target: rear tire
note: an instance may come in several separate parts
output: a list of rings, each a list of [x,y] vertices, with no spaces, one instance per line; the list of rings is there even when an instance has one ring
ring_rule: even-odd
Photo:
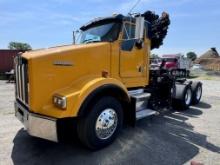
[[[190,85],[178,84],[176,84],[176,94],[173,100],[173,107],[178,110],[185,110],[189,109],[190,103],[191,105],[192,97],[192,90]]]
[[[192,100],[191,104],[194,105],[198,104],[200,102],[202,95],[202,83],[200,82],[193,82],[192,86],[191,84],[192,88],[193,95],[192,96]]]
[[[85,117],[79,120],[77,127],[77,130],[79,138],[82,143],[89,148],[93,150],[96,150],[104,147],[108,145],[114,141],[120,131],[122,127],[123,121],[123,114],[122,107],[119,101],[113,97],[109,96],[106,96],[97,101],[91,109],[90,113]]]

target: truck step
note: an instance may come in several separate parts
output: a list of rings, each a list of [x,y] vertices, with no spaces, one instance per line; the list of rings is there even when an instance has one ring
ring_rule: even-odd
[[[149,109],[143,109],[145,110],[136,111],[136,120],[137,120],[150,116],[159,114],[157,113],[159,112]]]
[[[142,90],[136,90],[138,91],[133,91],[129,93],[130,97],[132,97],[135,101],[135,107],[136,111],[141,111],[139,110],[147,109],[148,103],[148,101],[151,95],[150,93],[147,93]]]
[[[150,93],[139,93],[141,94],[136,94],[131,96],[136,99],[138,101],[148,100],[151,95]]]
[[[148,100],[151,95],[152,94],[144,92],[144,89],[140,89],[136,90],[128,91],[129,95],[134,98],[135,98],[137,102],[145,100]]]
[[[140,94],[144,92],[144,89],[139,89],[135,90],[132,90],[128,91],[128,92],[130,96],[135,95],[136,95]]]

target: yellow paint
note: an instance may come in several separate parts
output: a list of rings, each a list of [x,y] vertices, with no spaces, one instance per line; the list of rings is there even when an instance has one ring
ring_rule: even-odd
[[[120,45],[122,41],[120,35],[119,39],[112,43],[105,42],[99,43],[94,43],[79,45],[71,45],[38,50],[24,53],[22,56],[28,60],[29,86],[29,90],[30,110],[36,113],[57,118],[72,117],[77,116],[79,109],[83,102],[90,93],[101,86],[107,84],[112,84],[116,85],[127,92],[127,88],[134,87],[142,87],[148,85],[149,81],[149,62],[150,42],[147,38],[145,38],[144,47],[142,50],[135,48],[130,52],[120,51]],[[67,97],[67,109],[63,110],[58,108],[53,105],[52,98],[53,94],[59,94]],[[54,63],[64,63],[73,64],[70,66],[64,66],[54,65]],[[102,72],[105,71],[109,73],[107,78],[102,77]],[[138,73],[138,67],[142,67],[142,71]]]

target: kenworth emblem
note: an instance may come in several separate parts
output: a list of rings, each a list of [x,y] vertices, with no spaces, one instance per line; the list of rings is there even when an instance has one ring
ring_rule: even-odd
[[[63,66],[73,66],[73,63],[70,61],[54,61],[53,65],[54,63],[54,65]]]

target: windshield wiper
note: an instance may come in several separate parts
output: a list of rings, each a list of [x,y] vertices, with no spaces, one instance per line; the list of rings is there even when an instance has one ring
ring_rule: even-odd
[[[81,43],[87,43],[96,42],[100,42],[97,40],[92,39],[89,39],[85,40]]]

